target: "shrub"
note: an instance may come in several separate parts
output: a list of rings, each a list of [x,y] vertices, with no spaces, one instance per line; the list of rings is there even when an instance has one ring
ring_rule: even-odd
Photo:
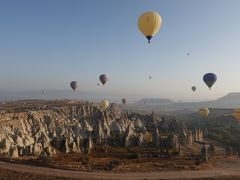
[[[90,160],[90,157],[87,155],[82,158],[82,163],[85,164],[89,164]]]
[[[141,158],[141,154],[139,153],[132,153],[127,155],[127,159],[137,159]]]

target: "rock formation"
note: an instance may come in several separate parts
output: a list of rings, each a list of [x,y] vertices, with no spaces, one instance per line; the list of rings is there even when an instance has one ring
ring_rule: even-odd
[[[175,119],[167,120],[163,117],[161,118],[153,113],[150,115],[143,115],[136,113],[122,113],[115,104],[111,105],[105,113],[97,107],[89,103],[84,105],[63,106],[37,110],[17,112],[5,112],[0,114],[0,145],[0,154],[15,158],[21,156],[51,156],[55,154],[59,151],[65,153],[90,153],[94,145],[108,145],[125,147],[138,146],[145,146],[150,144],[154,147],[163,149],[167,151],[168,148],[179,149],[179,143],[183,145],[190,145],[194,141],[201,141],[203,137],[202,130],[197,129],[191,131],[181,122]],[[147,132],[152,135],[152,140],[149,144],[144,138]]]

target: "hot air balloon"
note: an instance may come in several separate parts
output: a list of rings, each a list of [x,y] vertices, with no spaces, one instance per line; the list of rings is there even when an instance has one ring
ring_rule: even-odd
[[[162,19],[160,15],[156,12],[145,12],[139,17],[138,22],[138,26],[139,30],[143,33],[148,40],[148,43],[150,43],[150,41],[155,34],[159,31],[161,27]]]
[[[150,79],[153,77],[149,76],[149,80]]]
[[[99,82],[98,84],[97,82],[97,86],[100,86]]]
[[[74,91],[78,88],[78,84],[77,81],[72,81],[70,84],[70,86],[73,90]]]
[[[189,56],[189,53],[187,53],[187,56]]]
[[[203,117],[207,117],[209,114],[209,109],[207,108],[200,108],[199,111],[199,115]]]
[[[108,79],[106,74],[101,74],[99,77],[99,79],[103,85],[107,82]]]
[[[126,98],[123,98],[122,101],[123,104],[126,104]]]
[[[102,102],[101,100],[100,107],[104,112],[106,110],[109,105],[109,101],[105,100],[103,100]]]
[[[196,87],[194,86],[193,85],[191,89],[193,90],[194,93],[196,91]]]
[[[208,73],[203,76],[203,80],[205,83],[209,88],[210,90],[211,88],[216,81],[217,80],[217,76],[213,73]]]
[[[240,108],[236,109],[235,108],[233,115],[235,118],[235,119],[240,120]]]

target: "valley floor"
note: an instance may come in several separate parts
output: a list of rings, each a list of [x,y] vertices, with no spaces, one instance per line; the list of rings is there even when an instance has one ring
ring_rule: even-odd
[[[117,180],[123,179],[126,180],[147,180],[154,179],[158,180],[163,179],[174,179],[178,180],[187,179],[197,179],[206,180],[225,179],[230,180],[240,179],[240,159],[232,157],[233,158],[222,159],[218,160],[215,167],[211,169],[201,170],[174,171],[152,172],[133,172],[123,173],[101,172],[90,172],[67,170],[50,168],[46,167],[41,167],[19,164],[15,164],[10,162],[6,162],[0,161],[0,179],[15,179],[13,180],[22,179],[55,179],[63,179],[61,180],[70,179],[79,179],[98,180],[103,179],[110,180],[108,179]]]

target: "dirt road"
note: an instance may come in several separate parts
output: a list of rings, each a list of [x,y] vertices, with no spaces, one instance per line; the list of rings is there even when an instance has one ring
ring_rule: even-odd
[[[222,163],[220,166],[212,170],[187,171],[182,171],[160,172],[155,172],[143,173],[139,172],[133,173],[125,173],[91,172],[86,172],[66,170],[56,169],[44,167],[39,167],[27,165],[10,163],[8,162],[4,162],[0,161],[0,169],[4,169],[10,172],[15,172],[28,173],[37,175],[52,176],[64,178],[85,179],[93,180],[102,179],[107,179],[107,180],[111,179],[115,180],[122,179],[126,180],[155,179],[188,179],[199,178],[197,179],[204,178],[217,177],[236,176],[240,177],[240,165],[239,161],[232,162],[232,161]],[[1,170],[0,173],[1,175]]]

